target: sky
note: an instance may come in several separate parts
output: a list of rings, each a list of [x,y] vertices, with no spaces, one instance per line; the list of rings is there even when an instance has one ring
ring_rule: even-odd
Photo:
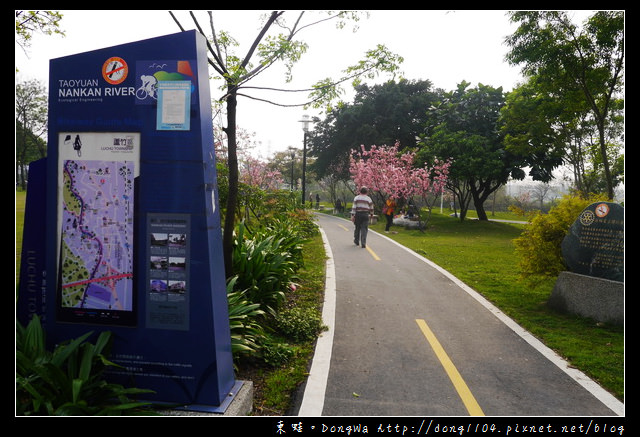
[[[288,84],[284,80],[284,68],[273,66],[249,84],[290,89],[304,89],[321,79],[340,76],[341,71],[363,59],[364,53],[380,44],[404,58],[400,68],[408,80],[430,80],[435,87],[451,90],[464,80],[475,86],[480,83],[510,91],[522,80],[519,67],[510,65],[504,60],[508,49],[503,40],[516,30],[502,10],[371,10],[368,18],[360,20],[356,33],[349,27],[338,30],[331,23],[311,28],[299,35],[310,47],[292,71],[294,81]],[[65,56],[179,32],[179,28],[167,11],[70,10],[61,12],[63,16],[60,25],[66,36],[35,34],[26,54],[16,43],[16,81],[36,79],[47,85],[49,60]],[[298,107],[282,107],[240,97],[238,101],[238,127],[253,135],[258,146],[255,155],[266,159],[274,153],[293,147],[301,149],[304,135],[300,121],[304,115],[325,117],[320,110]],[[212,11],[215,29],[228,31],[240,44],[237,54],[243,56],[258,32],[261,15],[269,11],[239,10]],[[281,103],[294,105],[305,102],[306,93],[288,94],[286,98],[281,94],[261,95]],[[187,11],[173,11],[184,28],[196,28]],[[209,29],[209,18],[206,11],[194,11],[206,33]],[[214,99],[222,95],[218,83],[211,82],[211,94]],[[349,84],[342,100],[351,102],[354,94]],[[581,21],[591,11],[573,11],[577,21]],[[296,17],[299,11],[287,11],[284,16],[290,21]],[[305,14],[307,20],[320,17],[319,12],[310,11]],[[380,83],[390,78],[384,76],[368,84]]]

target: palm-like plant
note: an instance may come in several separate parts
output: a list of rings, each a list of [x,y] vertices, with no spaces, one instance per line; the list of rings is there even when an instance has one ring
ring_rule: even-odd
[[[86,341],[93,333],[89,332],[80,337],[60,344],[51,352],[46,349],[45,335],[38,317],[34,316],[26,328],[17,322],[16,343],[16,415],[82,415],[87,416],[140,414],[150,403],[132,401],[128,396],[153,392],[149,390],[124,387],[120,385],[107,382],[103,376],[104,370],[110,366],[119,366],[107,359],[111,344],[111,333],[107,331],[100,333],[94,345]]]

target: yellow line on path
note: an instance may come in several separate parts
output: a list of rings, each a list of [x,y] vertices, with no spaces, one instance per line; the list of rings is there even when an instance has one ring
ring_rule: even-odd
[[[415,319],[418,325],[433,349],[457,391],[467,410],[471,416],[484,416],[484,413],[454,365],[442,347],[437,339],[424,320],[420,319]]]
[[[367,245],[366,248],[367,250],[375,260],[379,261],[381,260],[374,251],[372,251]],[[346,227],[340,224],[338,224],[338,226],[346,231],[350,231]]]
[[[375,260],[380,261],[380,259],[374,251],[367,245],[366,248],[367,250],[372,256]]]

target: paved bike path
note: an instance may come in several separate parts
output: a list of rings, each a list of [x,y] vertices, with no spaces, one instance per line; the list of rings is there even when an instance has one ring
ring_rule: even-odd
[[[329,258],[327,265],[327,285],[323,317],[329,328],[318,340],[311,370],[297,414],[303,416],[605,416],[624,415],[624,407],[620,402],[580,372],[570,368],[565,362],[476,293],[447,272],[381,234],[369,230],[366,250],[353,244],[353,224],[346,220],[323,214],[317,214]]]

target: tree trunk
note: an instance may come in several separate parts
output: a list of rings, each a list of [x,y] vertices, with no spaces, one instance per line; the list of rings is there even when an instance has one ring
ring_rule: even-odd
[[[233,246],[233,236],[235,228],[235,220],[238,192],[238,166],[237,153],[236,130],[236,117],[237,103],[236,88],[230,89],[227,99],[227,126],[226,130],[228,142],[228,162],[229,170],[228,193],[223,234],[223,251],[225,266],[225,274],[227,278],[231,277],[233,270],[232,262]]]
[[[458,199],[458,202],[460,207],[460,211],[459,216],[461,222],[465,220],[471,198],[470,194],[468,190],[460,190],[458,191],[454,191],[455,195]]]
[[[480,182],[480,187],[476,188],[474,183],[470,183],[471,189],[471,193],[473,198],[476,211],[477,212],[478,220],[482,220],[486,221],[489,220],[484,207],[484,203],[492,193],[496,191],[500,186],[500,184],[496,184],[492,189],[490,180],[484,182]]]
[[[476,211],[478,218],[478,220],[481,220],[488,221],[488,217],[484,208],[484,203],[482,202],[483,203],[475,204],[475,206]],[[475,199],[474,202],[475,203]]]
[[[605,177],[607,186],[607,193],[610,201],[612,201],[614,197],[613,181],[609,165],[607,153],[606,148],[604,128],[604,123],[598,123],[598,127],[600,140],[600,148],[601,156],[604,168]]]
[[[484,201],[486,200],[486,196],[480,196],[483,191],[482,182],[480,182],[480,188],[476,188],[475,182],[470,182],[470,187],[471,197],[473,198],[475,210],[476,210],[478,220],[482,220],[487,221],[488,219],[484,207]]]

